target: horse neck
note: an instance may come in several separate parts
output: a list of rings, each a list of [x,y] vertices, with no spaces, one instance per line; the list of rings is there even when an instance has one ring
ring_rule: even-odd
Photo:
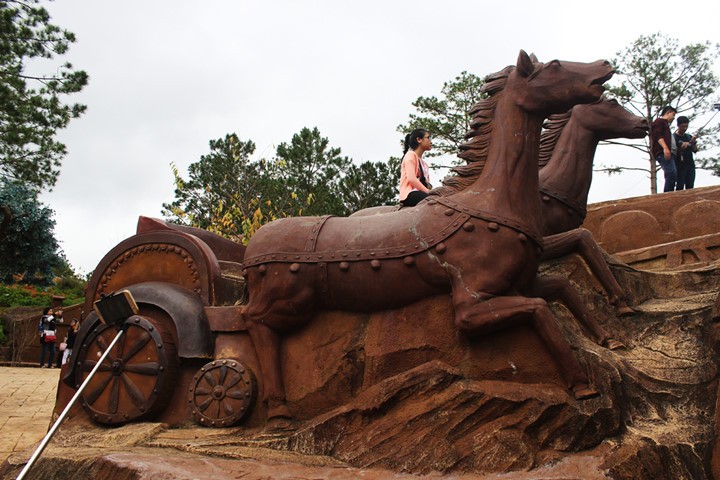
[[[571,117],[560,136],[549,161],[539,172],[539,184],[541,189],[546,189],[560,193],[576,204],[587,205],[587,200],[592,178],[593,159],[598,144],[598,140],[593,132],[581,126]]]
[[[542,116],[529,114],[515,105],[509,97],[498,101],[495,112],[494,125],[487,159],[481,175],[470,187],[459,194],[465,202],[473,205],[478,208],[509,218],[518,218],[531,227],[538,227],[540,223],[540,205],[538,185],[538,170],[537,166],[540,134],[543,120]]]

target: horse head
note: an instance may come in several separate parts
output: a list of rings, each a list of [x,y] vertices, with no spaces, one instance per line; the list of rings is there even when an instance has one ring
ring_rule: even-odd
[[[578,105],[573,108],[572,114],[574,121],[576,121],[584,128],[595,133],[597,140],[606,140],[616,138],[625,138],[636,139],[643,138],[647,135],[649,128],[646,118],[635,115],[622,106],[614,99],[601,98],[603,99],[591,104]]]
[[[458,157],[466,161],[468,165],[454,168],[455,176],[447,177],[443,182],[443,186],[434,190],[436,195],[448,195],[465,189],[482,173],[490,151],[490,139],[494,131],[493,124],[508,122],[507,118],[497,121],[497,109],[506,110],[503,106],[509,106],[532,115],[539,134],[542,120],[553,114],[568,112],[574,105],[598,101],[604,92],[603,83],[610,79],[615,72],[614,68],[606,60],[599,60],[592,63],[583,63],[554,60],[546,64],[539,61],[535,55],[528,55],[524,50],[520,50],[516,64],[487,76],[481,92],[488,96],[475,105],[470,112],[473,116],[470,127],[464,138],[468,140],[460,144]],[[518,128],[523,128],[523,122],[520,118]],[[505,123],[505,128],[514,122]]]
[[[566,111],[577,104],[594,102],[600,98],[605,89],[603,84],[611,78],[616,71],[607,60],[599,60],[591,63],[587,63],[553,60],[547,63],[541,63],[521,49],[518,58],[513,82],[525,82],[524,88],[516,88],[512,89],[516,94],[515,102],[526,111],[548,116],[553,113]]]
[[[599,141],[615,138],[643,138],[648,132],[648,123],[644,118],[636,116],[621,106],[616,100],[603,98],[593,103],[577,105],[565,113],[551,116],[545,124],[540,147],[539,164],[541,168],[539,175],[540,184],[543,200],[544,225],[543,230],[546,235],[560,233],[579,227],[585,218],[587,207],[587,200],[592,178],[592,167],[596,149]]]

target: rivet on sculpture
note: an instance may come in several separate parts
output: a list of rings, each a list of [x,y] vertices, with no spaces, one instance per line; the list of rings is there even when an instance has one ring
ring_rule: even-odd
[[[262,227],[249,242],[244,261],[249,301],[241,311],[257,354],[263,381],[263,399],[268,403],[268,418],[292,416],[286,405],[279,353],[283,333],[308,323],[319,309],[374,311],[397,308],[443,292],[451,292],[456,327],[465,333],[484,334],[526,323],[532,325],[557,362],[575,398],[582,399],[598,395],[558,327],[544,299],[536,298],[539,292],[553,293],[564,287],[536,274],[543,249],[543,218],[538,176],[539,145],[543,122],[549,115],[568,111],[573,105],[598,101],[604,90],[602,84],[615,73],[607,61],[584,63],[553,61],[544,65],[521,50],[516,65],[489,76],[483,90],[490,96],[477,106],[472,135],[463,150],[476,152],[472,175],[464,177],[465,185],[454,193],[424,202],[416,207],[378,216],[341,218],[331,217],[303,217],[282,219]],[[461,228],[469,222],[485,228]],[[436,250],[440,242],[444,245],[442,255]],[[408,257],[415,259],[408,269]]]

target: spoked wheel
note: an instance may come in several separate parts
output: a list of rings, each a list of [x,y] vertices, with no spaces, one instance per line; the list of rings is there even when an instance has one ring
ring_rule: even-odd
[[[175,345],[169,332],[165,331],[159,322],[154,323],[141,315],[129,317],[125,324],[125,333],[114,346],[82,394],[83,404],[95,421],[106,424],[118,424],[152,416],[166,407],[178,378],[178,360]],[[89,374],[117,334],[117,330],[112,326],[101,324],[90,333],[82,346],[77,359],[76,381],[78,388]]]
[[[254,403],[256,392],[255,378],[251,370],[239,361],[230,359],[221,359],[210,362],[200,369],[195,375],[189,391],[188,401],[191,406],[193,416],[198,423],[205,426],[220,427],[228,427],[238,422],[248,414]]]

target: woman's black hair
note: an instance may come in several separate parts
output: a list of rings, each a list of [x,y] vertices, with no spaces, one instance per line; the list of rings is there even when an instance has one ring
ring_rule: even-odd
[[[48,314],[51,309],[51,307],[45,307],[43,310],[43,315],[48,315]]]
[[[423,138],[428,133],[427,130],[420,128],[414,130],[409,134],[405,136],[404,145],[403,156],[407,153],[409,149],[413,149],[417,148],[419,144],[419,140]]]

